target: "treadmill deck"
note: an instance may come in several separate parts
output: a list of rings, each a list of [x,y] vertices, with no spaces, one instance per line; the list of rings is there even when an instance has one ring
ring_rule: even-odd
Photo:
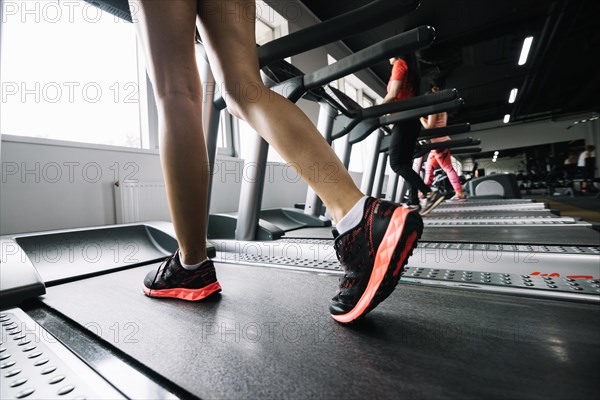
[[[509,398],[524,397],[555,398],[596,397],[600,391],[597,377],[600,372],[597,322],[600,309],[595,305],[487,294],[401,284],[389,298],[363,320],[347,328],[335,323],[327,312],[328,299],[335,293],[337,281],[335,276],[267,268],[217,264],[217,274],[225,292],[203,302],[192,303],[169,299],[151,299],[142,294],[141,286],[144,275],[157,265],[145,266],[51,287],[42,301],[50,307],[98,333],[100,337],[171,381],[201,398],[322,398],[359,397],[380,398],[416,397],[423,398]],[[550,379],[559,372],[561,379]]]

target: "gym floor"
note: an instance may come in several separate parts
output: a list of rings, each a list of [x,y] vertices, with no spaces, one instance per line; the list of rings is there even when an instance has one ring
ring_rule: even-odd
[[[577,195],[577,197],[572,198],[568,196],[539,197],[535,197],[536,201],[547,203],[549,208],[558,210],[561,212],[561,216],[580,218],[586,221],[600,223],[600,198],[596,197],[597,192],[589,195]]]

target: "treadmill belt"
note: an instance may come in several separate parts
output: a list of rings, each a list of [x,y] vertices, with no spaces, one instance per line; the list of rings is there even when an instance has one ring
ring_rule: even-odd
[[[474,243],[514,244],[537,245],[586,246],[600,246],[600,232],[586,227],[565,227],[551,226],[541,227],[531,226],[523,227],[515,226],[493,227],[459,226],[445,226],[441,227],[425,226],[420,242],[441,242]],[[332,228],[305,228],[286,232],[284,239],[334,239],[331,232]]]
[[[596,378],[600,373],[597,321],[600,316],[600,309],[593,305],[452,290],[403,284],[383,303],[366,318],[350,327],[344,327],[334,322],[327,313],[328,300],[334,293],[338,277],[266,268],[217,264],[217,273],[224,290],[223,294],[203,302],[193,303],[170,299],[151,299],[142,294],[141,286],[144,275],[153,267],[145,266],[51,287],[41,301],[82,325],[94,330],[105,340],[200,398],[497,398],[594,398],[600,387]],[[560,379],[547,380],[559,371]]]
[[[551,218],[556,218],[560,217],[549,210],[536,210],[514,211],[501,210],[491,211],[480,210],[476,212],[461,212],[463,211],[447,212],[443,211],[430,214],[428,217],[424,217],[424,221],[431,218],[476,218],[481,217],[492,218],[496,217],[507,218],[518,218],[522,217],[527,218],[534,218],[538,217]]]
[[[425,227],[420,241],[438,242],[481,243],[520,244],[558,245],[567,246],[571,245],[580,246],[600,246],[600,232],[584,227],[538,227],[534,226],[522,227],[461,227],[445,226],[447,227]]]

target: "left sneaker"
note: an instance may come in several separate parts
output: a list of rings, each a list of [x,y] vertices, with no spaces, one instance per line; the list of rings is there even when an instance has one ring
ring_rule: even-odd
[[[196,269],[192,270],[187,270],[181,266],[179,259],[178,250],[173,255],[169,257],[160,265],[156,271],[150,271],[146,276],[144,280],[144,293],[150,297],[176,298],[189,301],[196,301],[204,299],[213,294],[221,291],[221,286],[217,280],[214,266],[211,260],[206,261]]]
[[[445,197],[437,191],[432,191],[424,198],[423,203],[421,207],[420,214],[422,216],[426,216],[434,209],[445,200]]]
[[[412,204],[401,204],[402,207],[412,211],[418,211],[422,208],[421,207],[420,205]]]

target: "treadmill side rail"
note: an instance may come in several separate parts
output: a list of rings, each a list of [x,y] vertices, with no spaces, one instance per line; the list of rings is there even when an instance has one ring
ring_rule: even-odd
[[[46,293],[45,286],[38,272],[25,252],[14,240],[2,238],[0,241],[1,250],[0,251],[0,307],[3,308],[19,304],[25,300],[37,297]]]
[[[0,238],[2,245],[0,296],[3,302],[2,307],[17,304],[27,299],[45,294],[45,286],[52,286],[62,282],[75,280],[122,269],[132,268],[149,263],[163,260],[177,249],[178,245],[172,223],[159,221],[124,224],[7,235]],[[211,244],[207,254],[213,258],[217,253]]]

